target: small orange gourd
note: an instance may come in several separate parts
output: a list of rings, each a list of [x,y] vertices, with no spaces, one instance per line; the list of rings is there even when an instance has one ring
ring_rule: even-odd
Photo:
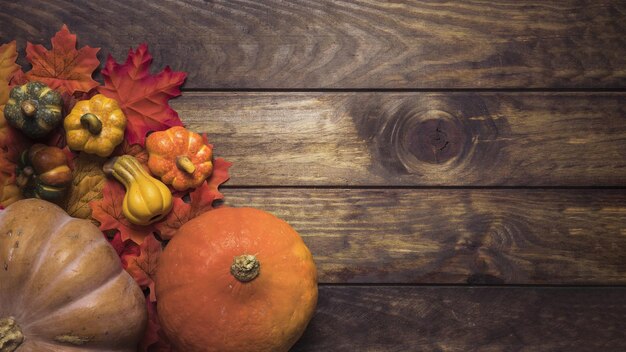
[[[180,126],[176,126],[165,131],[155,132],[149,135],[146,140],[146,149],[149,155],[148,166],[153,174],[159,177],[166,184],[172,185],[175,190],[182,191],[200,186],[211,174],[213,169],[212,158],[212,148],[206,144],[201,136]]]
[[[159,316],[163,330],[177,351],[262,352],[286,352],[299,339],[314,312],[318,294],[316,269],[310,252],[294,229],[285,222],[266,212],[252,208],[220,208],[207,212],[185,223],[170,242],[160,258],[156,279],[156,291]]]

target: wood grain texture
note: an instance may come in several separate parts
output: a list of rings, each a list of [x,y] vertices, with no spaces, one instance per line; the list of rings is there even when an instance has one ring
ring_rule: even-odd
[[[253,186],[261,185],[444,186],[626,186],[626,93],[363,93],[216,93],[187,93],[172,103],[187,126],[197,131],[207,132],[217,154],[234,162],[230,184]]]
[[[48,38],[65,22],[78,34],[82,42],[101,47],[121,61],[130,47],[144,41],[149,43],[159,67],[166,65],[189,73],[187,88],[520,88],[535,87],[620,88],[626,85],[626,5],[622,0],[565,0],[556,2],[505,0],[496,3],[477,0],[467,1],[333,1],[232,0],[216,1],[182,0],[160,1],[140,0],[131,2],[121,1],[22,0],[18,2],[3,0],[0,18],[0,37],[3,42],[18,37],[21,46],[27,40],[48,43]]]
[[[258,207],[285,219],[301,234],[314,255],[321,283],[509,284],[619,284],[626,285],[626,193],[620,190],[482,190],[444,189],[422,190],[400,189],[227,189],[225,193],[227,205]]]
[[[511,351],[521,352],[560,351],[594,352],[599,351],[626,351],[626,290],[622,288],[505,288],[387,287],[321,287],[317,312],[303,337],[291,351],[387,351],[391,352],[418,351],[430,352]]]

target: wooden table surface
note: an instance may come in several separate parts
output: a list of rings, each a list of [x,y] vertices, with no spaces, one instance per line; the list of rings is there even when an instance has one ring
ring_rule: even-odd
[[[147,41],[158,66],[189,72],[183,96],[171,103],[189,127],[208,133],[218,155],[236,163],[224,191],[227,205],[261,207],[291,222],[313,252],[319,269],[320,295],[317,313],[294,351],[626,351],[626,37],[626,2],[621,0],[503,1],[286,1],[262,0],[204,1],[197,0],[137,1],[1,0],[0,40],[16,38],[23,51],[26,40],[45,44],[64,22],[79,36],[81,45],[98,46],[122,61],[130,47]]]

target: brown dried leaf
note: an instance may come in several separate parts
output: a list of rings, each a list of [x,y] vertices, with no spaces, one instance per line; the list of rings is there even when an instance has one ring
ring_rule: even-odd
[[[70,187],[64,208],[70,216],[92,220],[91,216],[92,212],[88,202],[101,199],[103,196],[102,191],[106,180],[106,176],[102,170],[102,166],[106,159],[84,153],[81,153],[74,161],[73,181]]]

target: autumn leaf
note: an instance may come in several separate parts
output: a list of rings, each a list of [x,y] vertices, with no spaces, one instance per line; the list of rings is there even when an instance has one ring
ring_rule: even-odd
[[[136,158],[143,167],[147,170],[149,170],[147,165],[149,156],[148,153],[144,147],[138,144],[130,144],[125,139],[121,144],[114,149],[112,156],[130,155]]]
[[[14,177],[15,177],[17,164],[16,161],[10,159],[9,153],[4,148],[0,148],[0,177],[4,176],[5,178],[9,178],[11,182]]]
[[[26,78],[31,81],[40,81],[52,88],[71,95],[77,91],[87,92],[99,85],[92,77],[95,69],[99,67],[100,63],[96,55],[99,49],[85,46],[76,51],[77,38],[75,34],[71,34],[65,24],[51,40],[53,49],[49,50],[42,45],[27,42],[26,53],[26,58],[32,65],[32,69],[26,73]]]
[[[78,92],[78,91],[73,94],[63,93],[61,95],[63,102],[63,110],[65,114],[69,114],[77,102],[84,100],[89,100],[99,92],[95,89],[93,89],[87,92]]]
[[[173,198],[173,207],[171,211],[165,219],[156,223],[155,227],[161,239],[169,241],[183,224],[204,212],[213,209],[213,201],[224,198],[223,194],[219,192],[218,187],[229,178],[228,170],[232,164],[221,158],[214,159],[214,170],[210,178],[199,187],[189,193],[189,202],[185,202],[183,196]]]
[[[63,207],[70,216],[85,219],[91,219],[91,215],[92,211],[89,205],[90,202],[102,199],[102,190],[106,181],[106,176],[102,170],[102,166],[105,161],[103,158],[82,153],[74,161],[73,179],[69,189],[67,197]]]
[[[16,61],[18,55],[16,47],[16,40],[0,45],[0,81],[5,82],[8,84],[13,76],[20,68]],[[0,100],[0,104],[4,104],[7,100]]]
[[[154,237],[155,236],[151,234],[146,237],[141,245],[139,245],[140,252],[139,256],[123,256],[122,260],[127,272],[131,275],[142,289],[150,289],[149,298],[152,302],[156,301],[156,297],[154,285],[154,279],[158,264],[159,258],[163,250],[162,243]]]
[[[224,183],[230,178],[229,174],[229,170],[233,163],[229,162],[222,158],[215,158],[214,163],[214,167],[213,172],[207,181],[209,190],[217,195],[214,199],[224,199],[223,195],[218,191],[218,187]]]
[[[20,132],[8,125],[5,119],[3,114],[0,114],[0,148],[6,153],[5,156],[10,162],[16,163],[23,150],[27,149],[30,145],[30,141]]]
[[[157,303],[148,299],[146,300],[148,315],[148,324],[138,350],[142,352],[171,352],[172,350],[171,346],[168,341],[163,332],[158,318]]]
[[[146,306],[148,314],[148,324],[143,337],[139,345],[139,351],[164,352],[170,352],[171,348],[164,335],[161,329],[157,314],[154,285],[153,279],[160,254],[162,251],[162,245],[152,236],[147,237],[142,247],[130,240],[124,241],[118,231],[109,241],[109,242],[116,251],[122,263],[123,268],[135,279],[139,286],[143,289],[149,288],[150,294],[146,299]]]
[[[20,69],[16,71],[10,81],[10,86],[13,87],[17,85],[22,85],[27,83],[28,79],[26,78],[26,74],[23,72],[21,68]]]
[[[120,232],[122,240],[131,240],[138,244],[142,243],[146,237],[154,231],[154,225],[141,226],[133,224],[128,221],[123,214],[122,205],[125,192],[123,185],[116,181],[111,179],[107,179],[102,190],[102,199],[89,202],[92,212],[92,218],[100,223],[99,227],[102,231],[117,230]]]
[[[0,181],[0,187],[11,187],[14,180],[17,164],[22,152],[28,148],[30,143],[21,133],[8,125],[4,115],[0,113],[0,173],[2,178]],[[15,194],[14,189],[12,189],[2,193],[7,194]],[[4,108],[0,105],[0,109]]]
[[[138,257],[140,254],[140,246],[133,242],[134,241],[126,240],[127,241],[122,240],[120,232],[116,231],[112,238],[109,238],[105,235],[116,252],[120,258],[120,260],[124,269],[128,268],[128,262],[131,257]]]
[[[15,174],[16,164],[7,158],[7,153],[4,149],[0,148],[0,205],[7,206],[18,200],[22,199],[21,191],[15,183]]]
[[[15,63],[17,57],[16,42],[12,40],[12,42],[0,45],[0,146],[9,146],[13,140],[6,140],[8,131],[6,121],[4,117],[4,107],[8,100],[11,87],[10,86],[10,82],[15,73],[20,70],[20,66]]]
[[[9,98],[10,89],[9,84],[10,83],[0,80],[0,119],[5,120],[4,113],[4,108]]]
[[[125,64],[119,64],[109,55],[104,68],[101,73],[104,78],[105,85],[98,88],[99,92],[110,98],[117,100],[127,118],[126,138],[129,144],[145,145],[145,136],[150,131],[160,131],[175,126],[182,126],[182,122],[175,111],[168,104],[169,99],[181,95],[180,88],[186,77],[186,73],[173,71],[168,67],[155,75],[150,74],[149,69],[152,59],[146,44],[142,44],[134,52],[131,48]]]

